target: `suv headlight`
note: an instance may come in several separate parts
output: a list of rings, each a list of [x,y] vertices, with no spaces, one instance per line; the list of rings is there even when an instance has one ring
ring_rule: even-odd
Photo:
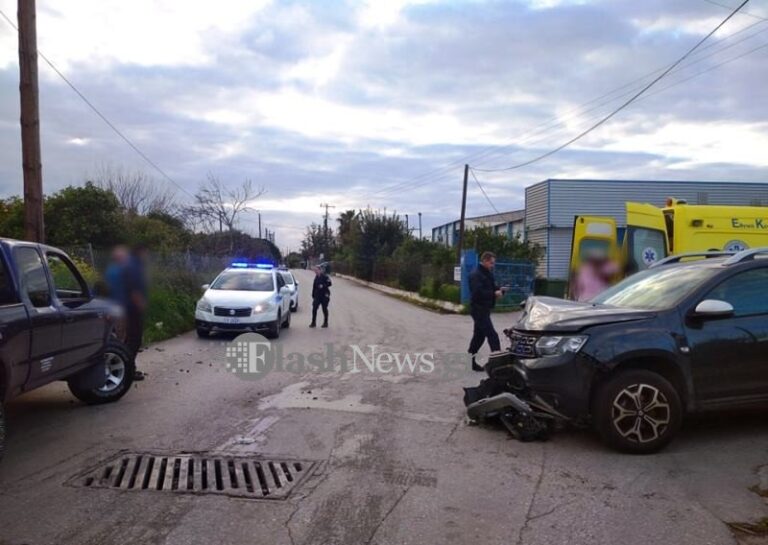
[[[253,312],[256,313],[266,312],[272,310],[275,304],[271,301],[265,301],[254,306],[253,308]]]
[[[197,304],[197,310],[202,312],[206,312],[208,313],[212,312],[212,308],[211,304],[207,301],[203,299],[200,299]]]
[[[564,354],[568,352],[575,353],[579,352],[586,342],[589,337],[585,335],[577,336],[542,336],[536,343],[536,350],[538,355],[543,357],[552,356],[556,356]]]

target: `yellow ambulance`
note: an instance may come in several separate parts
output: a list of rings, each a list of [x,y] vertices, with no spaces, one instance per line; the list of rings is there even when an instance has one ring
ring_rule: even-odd
[[[571,254],[571,274],[575,273],[587,257],[598,254],[618,262],[623,275],[630,274],[647,268],[657,261],[669,255],[691,252],[711,251],[735,252],[754,247],[768,247],[768,207],[745,206],[690,205],[684,200],[669,198],[664,209],[652,205],[626,202],[627,222],[621,241],[615,218],[595,216],[575,216]]]

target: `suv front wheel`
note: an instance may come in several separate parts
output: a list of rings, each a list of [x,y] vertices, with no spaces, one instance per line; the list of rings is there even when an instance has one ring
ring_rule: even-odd
[[[666,446],[678,432],[682,422],[682,404],[679,396],[672,384],[659,374],[646,370],[629,370],[620,372],[602,385],[597,393],[593,409],[593,415],[596,427],[603,441],[615,449],[631,453],[644,454],[656,452]]]

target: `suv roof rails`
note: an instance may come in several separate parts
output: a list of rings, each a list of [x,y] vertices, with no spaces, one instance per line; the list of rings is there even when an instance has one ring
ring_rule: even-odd
[[[724,265],[728,266],[737,264],[746,261],[750,261],[754,259],[759,256],[763,256],[768,257],[768,247],[762,247],[760,248],[754,248],[741,251],[737,253],[725,261]]]
[[[672,255],[655,262],[648,267],[653,268],[660,266],[679,262],[686,258],[692,258],[699,257],[704,258],[733,257],[737,256],[736,252],[730,251],[708,251],[704,252],[694,252]],[[768,249],[766,249],[767,253]]]

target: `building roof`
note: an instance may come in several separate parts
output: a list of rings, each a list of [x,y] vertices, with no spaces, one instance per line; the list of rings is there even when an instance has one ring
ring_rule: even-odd
[[[524,209],[518,210],[503,212],[496,214],[492,214],[480,216],[469,217],[465,218],[465,222],[481,223],[484,224],[495,225],[518,221],[523,221],[525,217],[525,211]],[[442,227],[453,225],[461,221],[458,219],[436,226],[432,229],[438,229]]]

